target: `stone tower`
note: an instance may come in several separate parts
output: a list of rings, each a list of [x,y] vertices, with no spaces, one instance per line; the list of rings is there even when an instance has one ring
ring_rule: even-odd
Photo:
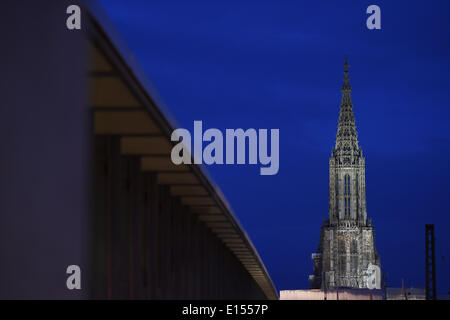
[[[312,255],[314,263],[314,275],[310,275],[311,288],[322,289],[332,288],[337,286],[342,287],[367,288],[368,273],[367,271],[369,264],[380,266],[379,257],[376,251],[374,229],[370,219],[367,220],[365,174],[365,161],[362,150],[359,146],[351,98],[351,87],[349,82],[348,69],[349,65],[346,57],[344,67],[344,80],[342,88],[342,95],[336,140],[329,162],[329,210],[328,219],[322,223],[318,252]]]

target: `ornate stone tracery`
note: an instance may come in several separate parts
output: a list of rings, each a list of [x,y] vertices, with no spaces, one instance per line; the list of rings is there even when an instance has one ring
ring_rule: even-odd
[[[311,288],[320,288],[324,289],[336,287],[346,287],[367,288],[366,270],[369,264],[380,265],[379,257],[375,247],[375,235],[371,220],[367,218],[365,178],[365,161],[362,150],[358,143],[358,137],[355,122],[351,97],[351,88],[348,73],[348,62],[346,57],[344,67],[344,82],[342,88],[342,95],[336,140],[329,162],[329,209],[328,220],[324,221],[321,230],[318,252],[313,254],[314,266],[314,275],[310,276]]]

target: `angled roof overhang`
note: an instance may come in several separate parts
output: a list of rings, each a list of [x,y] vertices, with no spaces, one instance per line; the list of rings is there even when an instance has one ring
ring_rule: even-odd
[[[169,185],[171,194],[181,198],[182,203],[188,207],[191,212],[197,214],[199,219],[228,247],[260,287],[268,299],[278,299],[278,294],[262,261],[250,239],[236,217],[221,191],[201,165],[173,165],[170,155],[173,144],[170,139],[173,130],[177,127],[175,120],[138,64],[133,55],[127,48],[99,6],[95,1],[86,1],[86,7],[89,13],[90,25],[89,32],[92,63],[88,74],[92,93],[90,104],[94,113],[94,131],[96,135],[111,135],[120,136],[121,154],[139,156],[141,160],[141,170],[156,173],[158,184]]]

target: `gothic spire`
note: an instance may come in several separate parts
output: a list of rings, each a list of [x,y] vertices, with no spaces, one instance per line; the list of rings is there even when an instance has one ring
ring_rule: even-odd
[[[340,112],[338,122],[338,128],[336,138],[336,143],[333,152],[334,156],[340,156],[340,160],[346,163],[354,163],[354,156],[359,156],[360,152],[360,149],[358,145],[358,139],[355,122],[351,97],[351,88],[349,76],[349,66],[347,57],[346,56],[344,66],[344,77],[341,91],[342,95],[340,106]]]
[[[342,88],[342,94],[336,139],[336,143],[330,158],[329,213],[329,220],[331,225],[335,225],[341,222],[355,222],[366,225],[367,221],[366,200],[365,191],[365,162],[362,150],[359,146],[351,98],[351,89],[349,77],[349,67],[347,57],[344,66],[344,76]]]

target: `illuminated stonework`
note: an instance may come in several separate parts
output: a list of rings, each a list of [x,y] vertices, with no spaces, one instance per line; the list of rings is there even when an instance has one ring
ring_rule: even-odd
[[[312,255],[314,262],[314,275],[310,276],[311,288],[319,288],[326,289],[338,286],[343,287],[367,288],[367,270],[369,263],[380,266],[379,256],[376,251],[374,229],[370,219],[367,219],[365,178],[365,162],[362,150],[359,146],[351,98],[351,88],[348,75],[348,64],[346,58],[344,68],[344,82],[342,88],[342,96],[335,147],[333,148],[329,164],[329,219],[324,221],[321,230],[318,252]]]

